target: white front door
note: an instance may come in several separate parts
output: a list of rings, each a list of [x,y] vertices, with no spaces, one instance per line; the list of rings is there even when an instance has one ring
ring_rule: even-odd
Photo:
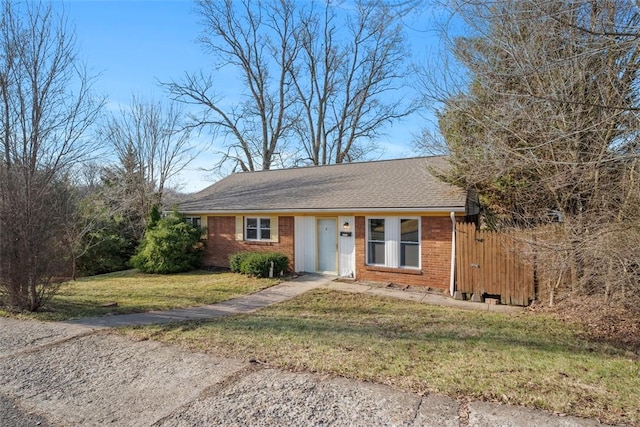
[[[323,218],[317,220],[317,239],[318,249],[317,256],[318,262],[317,271],[322,272],[326,272],[337,273],[337,237],[336,218]]]
[[[337,224],[339,230],[338,245],[338,276],[345,277],[355,278],[355,216],[339,216]]]

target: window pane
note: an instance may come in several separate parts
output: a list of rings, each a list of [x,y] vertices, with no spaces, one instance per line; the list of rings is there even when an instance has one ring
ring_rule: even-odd
[[[376,264],[385,265],[385,246],[384,242],[368,242],[368,264]]]
[[[419,267],[419,245],[411,243],[401,243],[401,261],[400,265],[410,267]]]
[[[261,237],[259,237],[263,240],[269,240],[270,238],[270,230],[266,229],[262,229],[261,232]]]
[[[253,240],[257,239],[257,229],[253,228],[247,228],[246,233],[246,239],[253,239]]]
[[[270,219],[268,218],[261,218],[260,221],[260,228],[263,229],[270,229]]]
[[[419,243],[418,229],[419,231],[418,224],[418,219],[401,219],[401,242],[414,242]]]
[[[257,228],[257,218],[247,218],[247,229],[252,228]]]
[[[385,241],[385,232],[384,234],[385,228],[384,219],[369,219],[369,241]]]

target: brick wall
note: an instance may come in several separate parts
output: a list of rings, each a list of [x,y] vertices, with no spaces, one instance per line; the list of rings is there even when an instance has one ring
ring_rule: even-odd
[[[360,280],[422,286],[444,289],[449,289],[451,253],[451,221],[449,217],[421,217],[421,270],[366,266],[365,216],[356,216],[355,221],[356,261],[356,278]],[[289,257],[292,269],[295,264],[294,255],[294,216],[280,216],[278,220],[279,242],[252,242],[236,240],[235,216],[209,216],[207,222],[208,239],[206,243],[205,265],[229,268],[229,255],[242,251],[281,252]]]
[[[442,289],[449,289],[451,261],[451,239],[452,225],[449,217],[421,217],[421,270],[409,269],[389,268],[366,265],[366,236],[365,232],[366,224],[365,217],[359,215],[355,220],[356,260],[356,279],[375,282],[390,282],[399,284],[425,286]]]
[[[290,261],[290,268],[294,267],[294,218],[289,216],[282,216],[278,218],[278,242],[258,242],[242,241],[236,240],[236,221],[235,216],[209,216],[207,219],[207,234],[206,249],[204,259],[204,265],[209,266],[222,267],[229,268],[229,256],[238,252],[246,251],[263,252],[281,252],[288,256]]]

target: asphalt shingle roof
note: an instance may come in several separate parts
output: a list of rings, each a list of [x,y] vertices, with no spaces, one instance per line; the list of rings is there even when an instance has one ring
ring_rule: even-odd
[[[196,194],[190,199],[180,204],[180,212],[203,213],[257,211],[309,211],[336,210],[355,211],[359,210],[392,209],[458,210],[465,207],[466,193],[461,189],[438,180],[429,170],[445,170],[448,166],[445,156],[427,157],[355,163],[253,172],[234,173]]]

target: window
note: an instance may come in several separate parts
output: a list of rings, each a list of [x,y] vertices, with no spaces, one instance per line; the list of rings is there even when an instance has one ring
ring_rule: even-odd
[[[387,218],[367,218],[367,264],[395,268],[420,268],[420,218],[385,217]]]
[[[271,223],[270,218],[253,218],[247,217],[245,225],[245,236],[246,240],[271,240]]]
[[[400,219],[400,226],[401,240],[400,247],[400,267],[410,267],[419,268],[419,262],[420,245],[419,240],[419,227],[417,219]]]
[[[201,217],[199,216],[195,217],[191,217],[187,216],[188,217],[184,217],[185,221],[195,227],[201,227]]]
[[[369,225],[368,230],[368,264],[379,265],[385,265],[385,219],[369,219],[368,222]]]

